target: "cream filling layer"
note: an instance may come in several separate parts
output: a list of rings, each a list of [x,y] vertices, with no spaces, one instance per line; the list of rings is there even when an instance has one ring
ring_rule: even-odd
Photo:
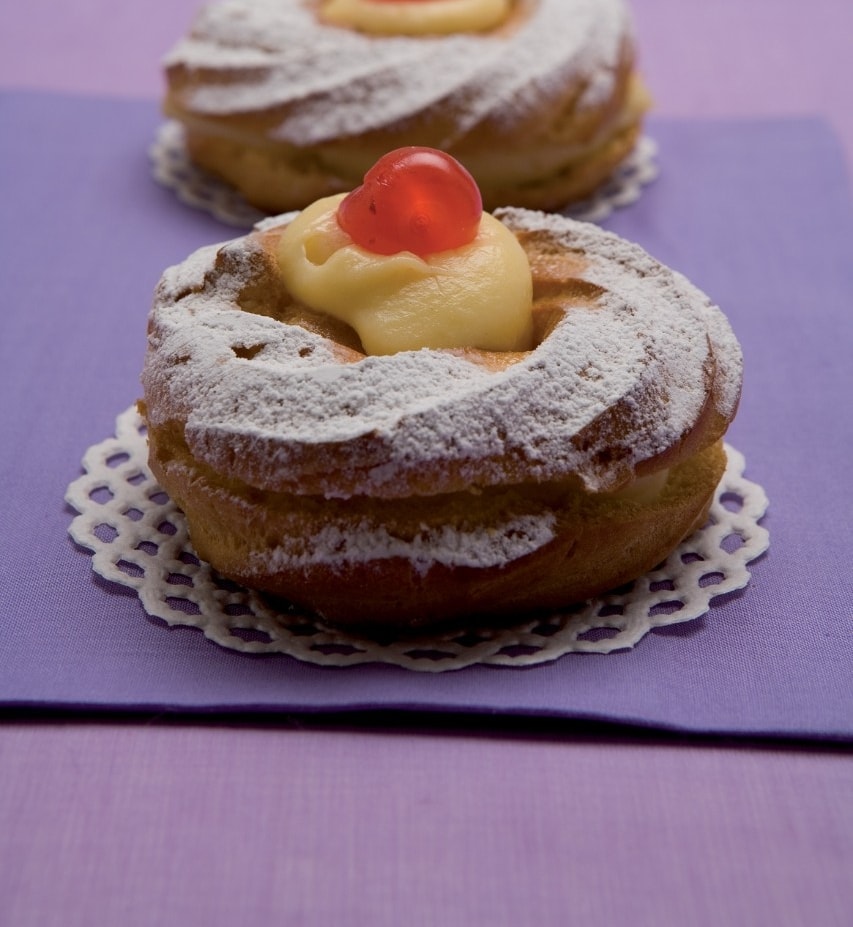
[[[669,477],[669,468],[643,477],[639,477],[626,486],[612,494],[613,498],[640,503],[650,503],[663,492]]]
[[[513,233],[491,215],[484,212],[477,236],[469,245],[420,258],[407,250],[391,255],[376,255],[355,244],[337,222],[337,208],[346,193],[318,200],[299,214],[284,231],[279,242],[278,264],[287,288],[295,298],[307,306],[348,323],[357,333],[367,354],[391,354],[406,350],[472,348],[490,351],[517,351],[532,348],[532,279],[528,258]]]
[[[508,18],[513,0],[326,0],[321,7],[321,16],[328,23],[352,28],[374,35],[443,35],[466,32],[484,32],[499,26]]]

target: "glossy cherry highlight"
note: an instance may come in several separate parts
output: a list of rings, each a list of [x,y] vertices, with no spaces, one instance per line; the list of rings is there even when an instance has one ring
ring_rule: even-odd
[[[395,150],[381,157],[364,177],[364,183],[353,191],[340,203],[337,213],[338,223],[356,244],[374,253],[386,255],[409,251],[421,257],[460,247],[473,241],[477,234],[482,214],[482,199],[476,183],[467,170],[451,156],[436,149],[412,146]]]

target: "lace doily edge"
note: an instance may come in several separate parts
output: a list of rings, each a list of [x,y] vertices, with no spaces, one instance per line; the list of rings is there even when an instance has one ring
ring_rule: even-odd
[[[145,441],[134,422],[135,410],[133,406],[117,418],[116,436],[91,447],[83,458],[84,473],[69,485],[65,499],[78,513],[69,526],[69,534],[77,545],[92,552],[92,570],[102,578],[136,590],[146,613],[171,625],[199,628],[208,639],[228,649],[251,654],[283,653],[301,660],[327,666],[350,666],[379,661],[422,671],[440,672],[478,664],[524,667],[549,662],[570,653],[610,653],[633,648],[651,629],[692,621],[710,611],[713,600],[746,587],[752,577],[747,567],[769,548],[769,531],[759,523],[769,504],[762,487],[744,478],[745,457],[727,444],[729,481],[720,496],[738,489],[728,485],[734,480],[750,488],[742,496],[745,504],[741,513],[730,513],[721,531],[735,530],[743,539],[744,556],[727,560],[728,570],[707,597],[698,601],[681,603],[682,608],[671,614],[664,611],[634,629],[634,633],[609,640],[586,641],[580,635],[607,627],[619,627],[619,619],[608,622],[590,620],[596,607],[617,608],[631,597],[617,591],[586,603],[586,609],[574,619],[573,634],[558,646],[541,646],[541,636],[533,632],[544,624],[542,615],[511,627],[512,641],[508,641],[504,629],[484,633],[480,641],[460,654],[444,654],[443,660],[415,656],[431,649],[441,654],[441,647],[448,645],[448,637],[407,638],[384,646],[379,654],[371,642],[317,623],[310,651],[294,647],[292,643],[274,648],[236,637],[225,642],[202,621],[163,607],[162,597],[152,596],[143,579],[121,572],[109,555],[108,545],[99,544],[85,517],[87,501],[103,482],[94,472],[98,462],[128,455],[127,442]],[[645,575],[651,587],[660,582],[664,592],[652,606],[666,604],[666,586],[671,586],[669,560],[661,568]],[[255,620],[242,623],[235,617],[230,626],[248,631],[259,628]],[[349,644],[366,645],[363,651],[335,654],[335,648]],[[677,557],[690,546],[688,538],[670,557]],[[165,494],[152,482],[153,494]],[[322,655],[315,648],[328,649]]]

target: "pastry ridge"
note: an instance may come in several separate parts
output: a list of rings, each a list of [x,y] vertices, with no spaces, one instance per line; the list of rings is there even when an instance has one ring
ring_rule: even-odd
[[[633,149],[649,99],[636,70],[632,25],[624,0],[517,0],[509,23],[489,33],[440,36],[374,36],[323,23],[316,4],[287,0],[228,0],[203,7],[189,33],[166,55],[164,112],[184,125],[190,158],[237,187],[252,204],[273,213],[300,208],[320,197],[353,189],[381,154],[408,144],[444,149],[463,163],[476,178],[488,209],[507,204],[550,209],[589,195]]]

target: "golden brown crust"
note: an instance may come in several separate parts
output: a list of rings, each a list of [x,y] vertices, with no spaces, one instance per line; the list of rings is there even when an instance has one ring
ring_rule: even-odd
[[[426,144],[422,137],[409,133],[375,142],[360,153],[357,140],[353,140],[353,169],[345,171],[326,166],[328,146],[311,151],[284,145],[273,147],[235,140],[192,128],[190,124],[185,135],[188,155],[200,167],[238,189],[249,204],[271,214],[298,209],[319,198],[351,190],[358,185],[378,153],[393,150],[406,144]],[[554,210],[591,196],[633,151],[642,131],[641,117],[637,117],[576,157],[569,158],[547,175],[528,177],[514,184],[500,178],[489,180],[476,168],[475,157],[448,145],[444,148],[477,175],[485,209],[490,211],[500,206],[511,205],[535,209]],[[485,150],[500,143],[486,140],[482,146]]]
[[[244,391],[239,379],[261,360],[274,331],[284,333],[296,376],[312,375],[297,357],[303,350],[328,357],[322,369],[332,375],[396,363],[395,359],[366,358],[352,330],[293,302],[273,261],[281,224],[218,249],[185,274],[165,277],[152,318],[144,384],[152,471],[186,514],[196,551],[229,577],[317,611],[338,624],[416,627],[566,604],[624,583],[654,566],[702,522],[726,462],[721,439],[736,409],[740,383],[739,351],[721,315],[704,297],[639,250],[600,230],[561,218],[512,211],[506,218],[531,260],[539,348],[505,355],[473,351],[410,353],[425,372],[450,355],[486,371],[489,384],[519,377],[519,403],[536,388],[536,372],[542,365],[575,363],[566,353],[579,346],[566,336],[566,320],[577,312],[619,356],[643,333],[633,327],[643,303],[651,303],[647,324],[682,329],[675,341],[648,342],[664,356],[641,362],[637,383],[623,390],[596,415],[585,415],[586,398],[569,394],[570,408],[560,408],[554,395],[540,405],[529,446],[513,445],[514,431],[531,424],[501,401],[496,407],[502,444],[478,449],[476,459],[431,453],[432,430],[415,461],[395,455],[396,440],[410,448],[405,415],[393,429],[361,421],[346,440],[325,435],[322,411],[304,410],[316,423],[298,443],[288,431],[265,434],[261,422],[247,424],[242,434],[222,418]],[[225,406],[199,407],[191,392],[209,375],[212,391],[233,376]],[[194,356],[194,341],[220,325],[229,336],[224,350]],[[539,442],[566,456],[567,468],[543,470]],[[456,437],[468,442],[475,424],[491,413],[486,396]],[[443,423],[455,414],[450,390],[429,410]],[[699,370],[666,367],[685,339],[694,345],[684,357]],[[676,421],[677,393],[689,381],[698,394]],[[308,402],[307,379],[291,401],[270,396],[273,403]],[[595,393],[605,369],[577,382]],[[566,430],[576,404],[581,427]],[[637,305],[617,300],[621,284]],[[290,461],[272,466],[285,447]],[[259,321],[262,341],[250,334]],[[395,401],[393,377],[385,387]]]
[[[286,47],[265,51],[256,67],[233,65],[231,56],[210,49],[230,47],[211,23],[201,27],[191,54],[180,49],[168,60],[164,112],[185,125],[188,153],[196,164],[238,188],[250,203],[272,214],[300,208],[323,196],[352,190],[381,155],[404,145],[421,145],[443,149],[464,163],[478,181],[487,210],[506,205],[551,209],[585,198],[601,185],[633,149],[650,101],[635,68],[634,49],[628,22],[616,0],[601,5],[601,22],[587,20],[589,3],[576,20],[568,0],[549,0],[543,3],[520,2],[510,24],[492,36],[464,38],[466,51],[447,68],[460,71],[460,86],[449,85],[432,100],[411,89],[427,79],[420,70],[393,67],[385,59],[353,100],[329,77],[334,90],[309,89],[289,93],[286,82],[299,83],[302,74],[281,64],[289,55]],[[300,23],[306,31],[300,42],[327,44],[352,40],[346,31],[317,23]],[[535,47],[555,26],[565,35],[566,57],[537,57]],[[338,106],[344,112],[376,110],[376,118],[324,122],[327,110]],[[379,116],[391,103],[382,103],[382,86],[397,86],[395,116]],[[358,37],[367,46],[355,52],[370,58],[387,38]],[[575,44],[571,32],[580,21],[590,48]],[[519,71],[500,92],[495,89],[505,71]],[[313,127],[301,114],[306,105],[319,114]],[[482,74],[470,67],[471,60],[482,57]],[[498,57],[494,58],[494,43],[506,43]]]
[[[463,621],[474,622],[570,604],[624,584],[661,563],[678,543],[703,524],[727,460],[720,441],[673,468],[661,492],[635,498],[628,494],[588,494],[571,482],[546,486],[516,486],[492,492],[403,500],[335,500],[281,493],[263,493],[232,482],[224,485],[217,475],[195,463],[186,453],[179,459],[161,446],[162,433],[151,434],[151,469],[187,515],[196,552],[226,576],[314,611],[330,622],[344,626],[415,629]],[[517,558],[499,564],[477,565],[434,562],[425,565],[401,555],[354,559],[314,556],[314,544],[333,524],[341,534],[383,532],[405,541],[435,533],[505,530],[506,523],[553,517],[553,533],[548,542]],[[284,540],[290,554],[285,561],[277,556]]]

